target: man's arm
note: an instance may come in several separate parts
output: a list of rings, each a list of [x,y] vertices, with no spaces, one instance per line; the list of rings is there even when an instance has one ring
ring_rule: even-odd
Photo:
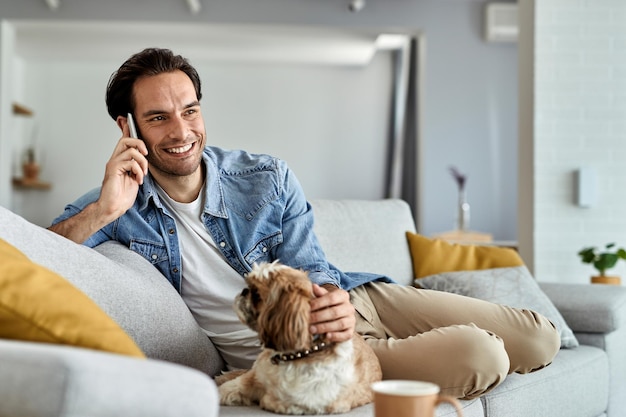
[[[88,205],[79,213],[67,219],[49,227],[50,230],[75,242],[82,243],[100,229],[123,215],[132,205],[136,198],[139,187],[148,171],[147,148],[144,142],[139,139],[129,138],[129,128],[125,118],[118,117],[118,124],[122,128],[123,136],[118,142],[111,157],[106,165],[105,174],[98,200]]]
[[[84,210],[65,220],[49,227],[48,229],[77,243],[83,243],[92,235],[115,219],[108,220],[106,216],[102,214],[98,204],[94,202],[85,207]]]

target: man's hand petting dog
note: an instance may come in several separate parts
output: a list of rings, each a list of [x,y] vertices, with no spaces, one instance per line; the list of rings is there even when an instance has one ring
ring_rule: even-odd
[[[349,293],[331,284],[325,284],[321,286],[313,284],[313,293],[316,298],[312,299],[310,303],[311,307],[310,330],[311,334],[324,335],[327,340],[331,342],[343,342],[351,339],[354,333],[356,320],[355,315],[355,310],[350,301]]]

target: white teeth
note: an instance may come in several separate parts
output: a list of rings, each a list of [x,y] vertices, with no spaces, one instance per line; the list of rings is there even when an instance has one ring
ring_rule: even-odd
[[[186,152],[191,149],[192,145],[193,144],[189,144],[184,146],[176,148],[171,148],[167,150],[167,152],[172,153],[177,153],[177,154]]]

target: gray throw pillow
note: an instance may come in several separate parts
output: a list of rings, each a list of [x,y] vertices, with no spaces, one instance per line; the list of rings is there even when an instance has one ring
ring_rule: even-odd
[[[580,344],[560,313],[548,297],[540,288],[536,281],[525,266],[513,267],[495,268],[491,269],[440,273],[415,280],[415,285],[423,288],[448,292],[472,297],[517,308],[530,309],[545,316],[555,325],[560,334],[562,348],[574,348]]]

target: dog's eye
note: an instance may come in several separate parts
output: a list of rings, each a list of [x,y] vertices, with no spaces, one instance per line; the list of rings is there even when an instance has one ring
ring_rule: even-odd
[[[248,288],[244,288],[241,293],[241,296],[245,297],[246,296],[247,296],[250,291]]]
[[[256,306],[261,302],[261,298],[257,290],[256,289],[252,289],[251,292],[251,297],[252,305]]]

